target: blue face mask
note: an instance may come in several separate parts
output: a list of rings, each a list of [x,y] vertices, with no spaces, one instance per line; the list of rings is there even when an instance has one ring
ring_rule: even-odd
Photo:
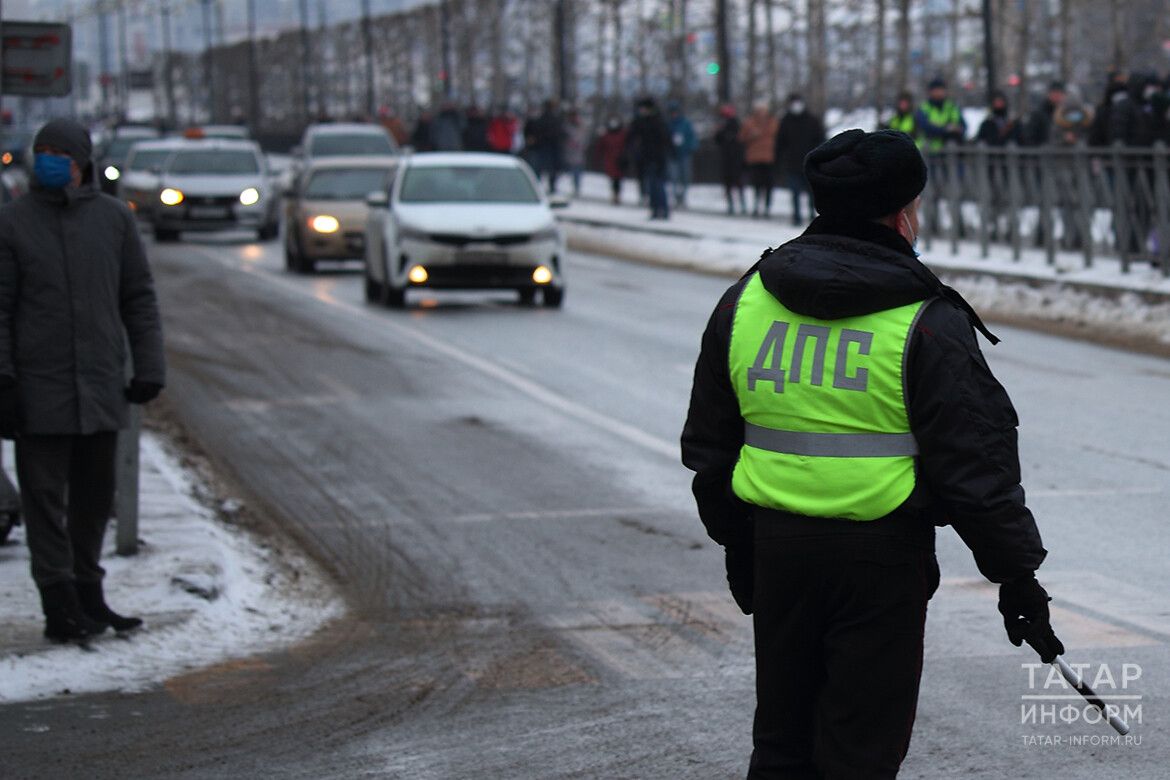
[[[45,153],[36,153],[34,163],[34,173],[38,182],[44,187],[52,189],[62,189],[72,181],[71,158]]]
[[[908,217],[905,217],[908,231],[910,233],[914,236],[911,242],[912,251],[913,251],[916,257],[921,257],[920,253],[918,249],[918,234],[914,233],[911,223]]]

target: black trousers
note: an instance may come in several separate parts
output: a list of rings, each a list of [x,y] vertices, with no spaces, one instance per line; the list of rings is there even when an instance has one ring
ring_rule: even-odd
[[[103,538],[111,511],[115,485],[117,432],[104,432],[88,435],[21,435],[15,442],[16,465],[33,578],[39,588],[65,581],[98,582],[105,575],[100,563]]]
[[[933,551],[896,538],[845,535],[794,538],[769,536],[766,524],[756,521],[754,613],[757,680],[757,702],[749,778],[894,778],[908,750],[917,705],[927,602],[938,586],[939,572]]]

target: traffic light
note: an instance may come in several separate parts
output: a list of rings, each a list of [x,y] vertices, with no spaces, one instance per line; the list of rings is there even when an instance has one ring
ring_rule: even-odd
[[[717,75],[720,71],[720,67],[719,62],[714,61],[707,63],[706,69],[707,73],[712,76]]]

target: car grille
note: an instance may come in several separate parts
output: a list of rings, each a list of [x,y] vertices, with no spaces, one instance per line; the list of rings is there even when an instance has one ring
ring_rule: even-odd
[[[186,196],[185,203],[189,206],[213,206],[228,207],[233,205],[238,202],[238,196]]]
[[[461,247],[471,243],[490,243],[500,246],[506,246],[527,243],[532,240],[532,234],[504,234],[488,237],[474,237],[457,234],[430,234],[428,237],[431,242],[439,244]]]

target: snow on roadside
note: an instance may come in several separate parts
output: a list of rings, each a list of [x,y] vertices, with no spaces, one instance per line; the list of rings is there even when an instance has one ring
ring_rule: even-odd
[[[233,658],[276,650],[305,638],[343,611],[342,604],[312,563],[297,553],[259,545],[240,530],[221,524],[212,510],[196,501],[196,478],[180,466],[153,434],[143,433],[139,537],[144,541],[137,556],[125,558],[114,555],[112,526],[104,556],[107,600],[118,612],[145,616],[148,626],[124,640],[108,633],[92,642],[92,653],[72,645],[52,646],[41,638],[42,621],[39,600],[31,579],[22,527],[0,551],[0,702],[36,699],[71,693],[143,690],[178,674]]]

